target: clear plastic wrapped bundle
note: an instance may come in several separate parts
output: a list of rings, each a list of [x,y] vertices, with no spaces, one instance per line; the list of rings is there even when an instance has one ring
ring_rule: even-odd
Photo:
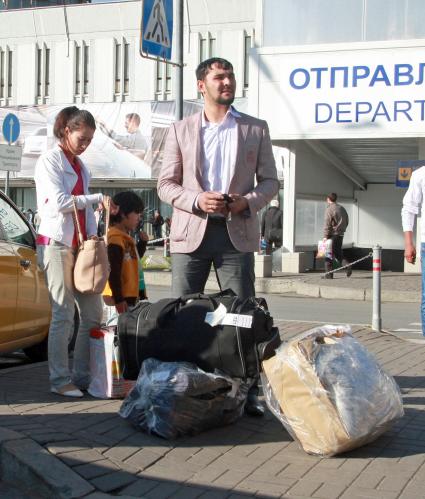
[[[251,383],[233,379],[222,373],[206,373],[195,365],[187,362],[163,362],[150,358],[144,361],[135,386],[124,401],[119,412],[120,416],[128,420],[136,427],[164,438],[171,439],[182,435],[195,434],[214,427],[222,426],[232,423],[242,416],[247,395]]]
[[[395,421],[403,416],[403,406],[400,391],[394,379],[381,368],[372,354],[353,337],[349,326],[324,326],[309,331],[282,345],[277,351],[275,356],[263,362],[262,384],[268,406],[289,432],[300,444],[306,452],[324,456],[331,456],[360,446],[372,441],[387,430]]]

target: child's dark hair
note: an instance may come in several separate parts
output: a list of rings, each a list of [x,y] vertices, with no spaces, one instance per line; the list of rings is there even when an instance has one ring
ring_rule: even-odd
[[[142,213],[144,209],[144,203],[142,199],[133,191],[124,191],[116,194],[112,199],[113,203],[119,206],[119,212],[115,215],[110,214],[110,224],[113,225],[117,223],[121,222],[122,218],[133,212],[138,213]]]
[[[71,131],[78,130],[83,124],[94,130],[96,129],[96,125],[94,117],[89,111],[80,109],[75,106],[69,106],[61,110],[56,117],[53,129],[53,132],[56,138],[60,140],[64,138],[65,134],[65,128],[68,127]]]

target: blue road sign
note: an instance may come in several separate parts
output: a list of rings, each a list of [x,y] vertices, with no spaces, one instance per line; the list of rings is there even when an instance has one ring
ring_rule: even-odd
[[[3,121],[2,130],[4,138],[10,143],[14,143],[18,139],[20,132],[20,123],[18,117],[12,113],[8,113],[5,117]]]
[[[157,56],[164,59],[171,60],[172,33],[173,31],[173,0],[144,0],[143,4],[142,25],[142,52],[152,56]]]

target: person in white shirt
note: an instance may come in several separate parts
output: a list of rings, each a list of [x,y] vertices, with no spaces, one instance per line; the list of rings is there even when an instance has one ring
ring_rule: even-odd
[[[421,167],[413,172],[410,180],[409,187],[403,199],[403,205],[401,213],[402,217],[402,225],[404,233],[404,244],[405,248],[404,253],[405,258],[408,263],[414,264],[416,260],[416,248],[414,243],[413,232],[415,220],[421,213],[422,206],[425,193],[425,167]],[[421,255],[422,277],[422,293],[421,310],[422,332],[425,337],[425,267],[424,263],[425,255],[425,223],[421,223]]]

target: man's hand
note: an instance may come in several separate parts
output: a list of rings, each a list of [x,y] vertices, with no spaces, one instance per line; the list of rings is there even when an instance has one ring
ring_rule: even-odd
[[[249,205],[247,199],[239,194],[229,194],[233,201],[227,205],[227,206],[229,210],[232,214],[237,214],[249,209]]]
[[[200,194],[198,198],[198,205],[200,209],[206,213],[218,213],[227,214],[227,204],[225,201],[222,193],[213,191],[207,191]]]
[[[408,263],[414,264],[416,260],[416,250],[415,246],[413,242],[413,233],[412,231],[408,231],[404,233],[405,245],[405,249],[404,254],[405,258]]]

